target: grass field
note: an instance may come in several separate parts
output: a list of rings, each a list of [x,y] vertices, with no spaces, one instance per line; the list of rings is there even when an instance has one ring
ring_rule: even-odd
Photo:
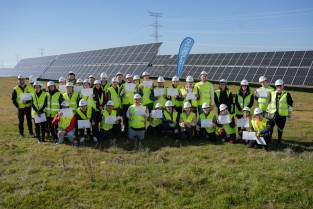
[[[110,140],[96,144],[88,142],[83,146],[72,146],[68,144],[56,145],[48,142],[39,144],[32,138],[19,138],[18,127],[17,111],[11,102],[11,92],[17,82],[16,78],[0,78],[1,117],[0,122],[0,148],[1,152],[0,165],[0,208],[149,208],[228,208],[232,207],[241,208],[313,208],[313,112],[312,93],[290,92],[294,100],[294,108],[293,117],[288,120],[283,139],[283,145],[279,147],[271,144],[269,153],[262,150],[252,150],[241,144],[218,143],[214,144],[206,141],[194,140],[190,142],[184,141],[177,142],[171,139],[153,138],[146,139],[141,143],[127,143],[125,137],[117,142]],[[233,93],[237,90],[239,86],[229,86]],[[273,143],[277,141],[275,129]],[[25,132],[27,137],[27,129],[25,120]]]

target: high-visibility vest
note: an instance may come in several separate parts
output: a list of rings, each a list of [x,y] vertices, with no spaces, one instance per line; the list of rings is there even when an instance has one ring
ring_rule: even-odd
[[[214,115],[211,111],[208,115],[207,117],[204,113],[200,114],[200,119],[210,119],[212,120],[212,124],[213,122]],[[216,131],[216,128],[211,126],[212,127],[207,127],[205,128],[208,133],[212,133]]]
[[[21,108],[30,107],[31,105],[32,104],[28,103],[24,105],[23,102],[22,102],[20,97],[21,93],[28,93],[28,86],[25,87],[23,92],[22,89],[18,86],[17,86],[13,89],[16,91],[17,95],[16,101],[18,104],[19,108]]]
[[[118,95],[113,87],[109,87],[108,90],[109,91],[110,91],[111,96],[111,100],[114,104],[114,108],[119,108],[121,103],[121,99],[119,95]]]
[[[63,95],[64,99],[70,103],[70,107],[75,115],[76,111],[76,110],[78,106],[77,105],[77,99],[79,96],[80,95],[76,92],[74,92],[73,91],[72,96],[70,99],[67,93],[66,91],[64,94],[63,92]]]
[[[219,88],[216,92],[216,94],[219,101],[220,99],[220,95],[221,91]],[[226,90],[227,96],[228,99],[231,93],[229,89]],[[232,100],[232,105],[230,110],[231,110],[232,113],[233,111],[233,107],[234,109],[233,105],[233,101]],[[218,109],[215,110],[218,112]],[[218,106],[217,108],[219,108]]]
[[[35,91],[34,87],[32,86],[28,86],[28,92],[30,93],[34,93]]]
[[[195,117],[195,113],[191,112],[190,113],[188,117],[187,118],[185,112],[184,112],[180,115],[183,120],[183,122],[192,122],[193,118]]]
[[[160,99],[159,97],[155,102],[154,100],[154,106],[158,103],[160,103],[161,104],[163,108],[165,108],[165,104],[167,100],[165,97],[161,96],[160,95]],[[167,92],[167,87],[164,87],[164,93],[166,96]],[[155,87],[154,89],[159,89],[159,87]]]
[[[204,86],[203,86],[201,82],[198,82],[196,85],[196,86],[198,89],[199,94],[200,98],[198,102],[198,105],[202,105],[205,101],[206,102],[210,105],[211,105],[211,100],[214,98],[211,98],[211,85],[212,85],[211,83],[207,81]]]
[[[113,110],[112,110],[111,115],[109,113],[106,108],[103,112],[103,117],[101,122],[100,123],[100,129],[106,130],[106,131],[111,129],[113,128],[113,124],[106,124],[105,121],[105,117],[109,116],[115,116],[117,115],[117,111]]]
[[[177,107],[181,107],[183,103],[182,101],[178,101],[175,97],[176,96],[171,96],[171,101],[173,104],[173,106]],[[178,95],[180,91],[181,91],[182,87],[183,86],[179,85],[177,87]],[[170,87],[167,88],[174,88],[172,84]]]
[[[239,94],[240,91],[237,91],[238,98],[238,102],[241,108],[243,109],[245,107],[249,107],[247,106],[251,103],[250,102],[252,94],[252,91],[249,91],[249,95],[245,97],[245,99],[243,99],[243,97],[240,95]],[[238,115],[242,115],[244,114],[237,109],[239,108],[236,108],[236,114]],[[253,109],[251,108],[250,108],[250,112],[251,114]]]
[[[143,95],[141,101],[143,105],[146,105],[152,103],[154,102],[151,100],[150,101],[151,89],[150,87],[145,87],[144,88],[142,83],[141,85],[140,83],[139,88],[142,88],[143,87]]]
[[[167,112],[169,111],[165,110],[163,111],[165,119],[175,121],[177,120],[178,113],[176,112],[172,112],[173,117],[171,117],[171,115]],[[169,126],[174,128],[176,125],[177,124],[171,123],[169,123]]]
[[[280,116],[288,116],[289,114],[289,110],[287,100],[287,92],[283,90],[281,94],[281,96],[279,102],[278,108],[279,108],[278,112]],[[275,90],[271,95],[271,102],[269,112],[271,114],[275,113],[277,111],[276,106],[276,97],[277,93]]]
[[[221,129],[224,129],[226,133],[226,134],[230,135],[228,134],[236,134],[236,130],[235,126],[234,128],[231,128],[229,124],[223,124],[221,128],[220,126],[218,129],[219,132]],[[234,120],[234,118],[232,114],[229,114],[229,118],[233,120]]]
[[[54,118],[58,111],[59,113],[60,109],[59,98],[61,94],[58,90],[58,92],[55,92],[52,97],[51,102],[50,99],[50,93],[47,93],[47,100],[48,98],[47,106],[45,110],[47,115],[47,117],[52,117]]]
[[[72,117],[60,118],[59,122],[58,123],[58,130],[62,129],[64,130],[70,126],[71,120],[73,119],[73,115]]]
[[[130,118],[129,119],[129,127],[136,128],[145,128],[145,117],[143,116],[135,115],[135,106],[136,108],[135,104],[134,104],[129,107],[130,109],[130,113],[132,114]],[[140,105],[140,107],[145,107],[142,105]]]
[[[183,96],[188,93],[188,90],[184,88],[181,88],[180,93],[181,91],[182,96]],[[197,100],[191,100],[191,105],[196,108],[198,105],[198,104]],[[194,85],[193,89],[192,93],[193,92],[197,93],[197,89]],[[190,101],[185,99],[187,98],[184,98],[183,103],[188,102]]]
[[[266,128],[266,124],[268,121],[269,120],[263,117],[262,121],[260,125],[261,126],[258,126],[257,119],[252,120],[252,123],[251,121],[254,130],[256,133],[256,134],[262,131]]]
[[[101,84],[101,87],[103,91],[107,92],[108,89],[111,85],[112,84],[107,82],[104,86]]]
[[[153,127],[155,127],[161,124],[162,124],[162,118],[151,118],[149,126],[150,125]]]
[[[122,103],[123,105],[130,104],[134,104],[134,96],[136,92],[135,90],[126,90],[125,86],[125,82],[122,86],[123,86],[123,90],[124,88],[125,90],[124,94],[122,98]]]
[[[261,111],[267,111],[267,110],[269,103],[270,96],[269,95],[265,98],[259,97],[257,101],[257,106],[261,109],[263,110]],[[272,93],[273,92],[276,90],[272,87],[270,86],[268,86],[267,90]],[[264,87],[259,88],[262,89],[264,89]]]
[[[45,102],[46,96],[47,98],[47,93],[42,91],[42,92],[39,98],[38,97],[36,93],[37,92],[32,93],[32,98],[34,106],[38,109],[36,110],[40,110],[42,109]],[[32,116],[34,119],[35,114],[36,116],[37,114],[32,107]],[[43,112],[42,110],[41,112]]]
[[[88,105],[92,106],[97,112],[98,110],[96,106],[96,102],[97,103],[95,99],[92,97],[83,96],[82,99],[86,100]]]
[[[76,112],[83,120],[90,119],[91,119],[92,115],[92,111],[93,107],[89,105],[87,105],[87,108],[86,115],[82,112],[80,108],[78,108],[77,107]]]

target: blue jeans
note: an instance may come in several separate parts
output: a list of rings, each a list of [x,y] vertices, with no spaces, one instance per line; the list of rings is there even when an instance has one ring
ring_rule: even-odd
[[[69,132],[64,134],[61,136],[59,136],[59,132],[64,131],[64,130],[60,128],[58,131],[58,135],[59,143],[63,143],[64,139],[64,136],[67,135],[69,139],[69,142],[72,142],[74,138],[74,130],[69,131]]]

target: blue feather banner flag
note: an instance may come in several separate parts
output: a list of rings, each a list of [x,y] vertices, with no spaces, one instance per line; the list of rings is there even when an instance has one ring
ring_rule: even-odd
[[[178,57],[177,68],[177,76],[180,77],[184,67],[186,61],[188,57],[192,47],[194,43],[194,40],[190,37],[186,37],[182,42],[180,46]]]

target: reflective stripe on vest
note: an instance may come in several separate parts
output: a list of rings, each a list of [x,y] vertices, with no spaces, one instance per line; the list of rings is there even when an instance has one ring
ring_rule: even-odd
[[[159,97],[155,102],[154,100],[154,108],[156,104],[159,103],[161,104],[163,108],[165,108],[165,104],[167,100],[168,101],[165,97],[161,96],[160,95],[160,99]],[[164,87],[164,92],[165,96],[167,93],[167,89],[168,88]],[[159,89],[159,87],[155,87],[155,89]]]
[[[184,98],[183,103],[188,102],[189,102],[193,105],[192,106],[196,108],[198,105],[198,104],[197,100],[186,100],[186,98]],[[187,94],[188,92],[188,90],[184,88],[183,87],[180,91],[182,95],[183,96]],[[194,85],[193,89],[192,93],[193,92],[197,93],[197,89]]]
[[[213,122],[214,115],[211,111],[207,117],[203,112],[200,116],[200,119],[210,119],[212,120],[212,124]],[[216,131],[216,128],[211,126],[212,127],[207,127],[205,128],[208,133],[212,133]]]
[[[176,96],[171,96],[171,100],[173,104],[173,106],[178,107],[182,107],[183,102],[182,101],[178,101],[175,97]],[[179,94],[182,88],[182,87],[183,86],[179,85],[178,84],[177,89],[178,94]],[[172,84],[170,87],[167,88],[174,88]]]
[[[269,95],[265,98],[263,98],[259,97],[257,101],[257,106],[261,109],[263,110],[261,111],[267,111],[267,110],[269,103],[270,96]],[[269,86],[268,86],[267,90],[272,93],[274,90],[275,92],[274,88],[273,88]],[[264,87],[259,88],[262,89],[264,89]]]
[[[135,104],[134,104],[130,106],[130,110],[131,116],[129,119],[129,127],[136,128],[145,128],[145,117],[143,116],[135,115]],[[142,105],[140,105],[140,107],[145,107]]]
[[[202,105],[205,101],[206,102],[211,105],[211,85],[212,85],[211,83],[207,81],[204,86],[203,86],[201,82],[198,82],[196,85],[196,86],[198,89],[199,94],[200,98],[198,102],[198,105]]]
[[[262,121],[260,126],[259,127],[256,119],[255,119],[251,121],[253,128],[256,133],[263,131],[266,127],[266,124],[268,121],[269,120],[263,117]]]
[[[173,117],[171,117],[170,112],[169,114],[167,110],[165,110],[163,111],[165,119],[174,121],[178,121],[177,120],[178,113],[176,112],[172,112]],[[169,123],[169,126],[174,127],[177,125],[173,123]]]
[[[117,114],[118,113],[114,110],[112,110],[111,115],[109,113],[106,108],[103,112],[103,117],[101,122],[100,123],[100,129],[106,130],[106,131],[113,128],[113,124],[106,124],[105,121],[105,117],[108,116],[116,116]]]
[[[60,92],[55,92],[52,97],[52,99],[49,92],[48,94],[47,92],[47,97],[48,101],[47,104],[47,108],[45,110],[47,114],[47,117],[55,117],[55,116],[60,110],[59,98],[61,94]],[[51,99],[51,101],[49,100]]]
[[[231,134],[236,134],[236,130],[235,126],[234,128],[231,128],[229,124],[223,124],[221,128],[220,126],[218,129],[219,132],[221,129],[224,129],[226,133],[226,134],[230,135]],[[229,118],[233,120],[234,120],[234,118],[232,114],[229,114]]]
[[[111,87],[107,90],[109,90],[111,95],[111,100],[114,104],[114,108],[116,108],[120,107],[121,101],[120,97],[118,95],[113,87]]]
[[[77,107],[76,112],[83,120],[87,119],[91,119],[92,113],[92,107],[88,105],[87,104],[87,109],[86,114],[88,115],[86,115],[82,112],[80,108],[78,108]]]
[[[74,92],[73,91],[72,96],[70,99],[69,97],[67,93],[68,92],[64,93],[63,92],[63,96],[65,100],[69,102],[70,106],[70,107],[73,111],[74,115],[76,112],[76,110],[78,106],[77,105],[77,99],[79,96],[80,95],[76,92]]]
[[[36,110],[41,110],[45,102],[45,100],[47,96],[46,92],[42,92],[39,98],[38,97],[35,91],[33,94],[32,92],[32,97],[34,106],[38,109]],[[35,114],[36,116],[37,114],[32,107],[32,116],[34,119]],[[41,112],[43,112],[42,110]]]
[[[238,102],[241,108],[243,109],[244,107],[248,107],[248,106],[250,103],[251,98],[252,94],[252,91],[250,91],[248,96],[244,97],[246,98],[244,100],[243,97],[239,95],[239,92],[241,91],[237,91],[238,98]],[[237,109],[239,108],[236,108],[236,114],[238,115],[242,115],[244,114]],[[253,111],[253,110],[251,107],[250,110],[251,114]]]
[[[74,118],[72,117],[69,117],[65,118],[60,118],[59,122],[58,123],[58,130],[61,129],[65,130],[65,129],[69,127],[72,119]]]
[[[143,87],[143,95],[141,101],[143,105],[146,105],[152,103],[154,102],[150,99],[151,89],[150,87],[145,87],[144,88],[142,83],[141,85],[140,83],[139,88],[142,88]]]
[[[277,108],[279,108],[278,112],[280,116],[288,116],[289,114],[289,110],[287,100],[287,92],[283,90],[281,94],[281,95],[278,106],[280,106]],[[274,91],[271,96],[272,96],[272,101],[271,101],[269,113],[273,114],[274,113],[277,111],[276,106],[276,99],[277,93],[278,92]]]
[[[131,91],[126,90],[125,85],[126,85],[125,83],[121,86],[123,86],[123,90],[124,88],[125,90],[124,94],[122,98],[122,103],[123,105],[128,104],[134,104],[134,98],[133,100],[136,91],[134,90],[129,90]]]
[[[20,94],[23,93],[28,93],[28,86],[25,87],[23,92],[22,89],[18,86],[17,86],[13,89],[16,91],[17,95],[16,101],[18,104],[19,108],[21,108],[30,107],[31,105],[31,103],[28,103],[24,105],[20,98]]]

